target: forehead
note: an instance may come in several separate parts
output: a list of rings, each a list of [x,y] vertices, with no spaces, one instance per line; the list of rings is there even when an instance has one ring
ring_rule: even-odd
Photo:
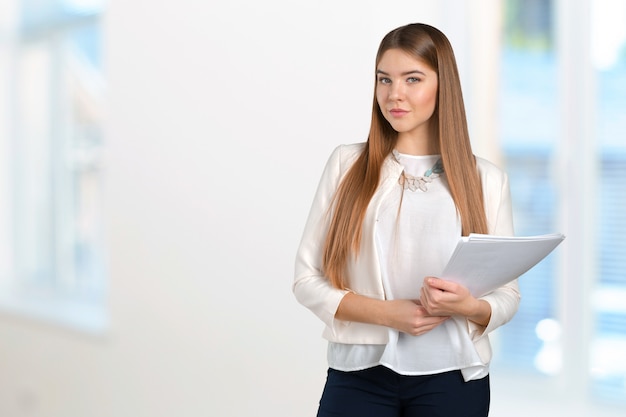
[[[434,70],[423,60],[419,59],[403,50],[394,48],[395,49],[390,49],[384,52],[379,61],[376,69],[387,73],[400,72],[400,73],[408,71],[417,70],[424,72],[434,73]]]

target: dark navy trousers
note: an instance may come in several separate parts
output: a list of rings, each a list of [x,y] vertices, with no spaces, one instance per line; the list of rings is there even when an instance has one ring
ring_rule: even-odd
[[[490,400],[489,376],[478,380],[465,382],[460,371],[452,371],[438,374],[422,376],[407,376],[398,374],[383,366],[379,366],[361,371],[346,372],[329,369],[317,416],[322,417],[482,417],[488,416]]]

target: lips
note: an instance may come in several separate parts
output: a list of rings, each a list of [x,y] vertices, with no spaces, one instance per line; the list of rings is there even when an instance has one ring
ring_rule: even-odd
[[[394,117],[398,117],[396,118],[402,117],[408,113],[409,113],[409,111],[401,109],[394,108],[394,109],[389,110],[389,113]]]

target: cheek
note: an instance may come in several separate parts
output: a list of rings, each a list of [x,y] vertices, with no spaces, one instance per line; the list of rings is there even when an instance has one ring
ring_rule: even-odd
[[[419,97],[422,102],[427,103],[433,102],[436,100],[437,94],[437,89],[431,86],[420,91]]]
[[[432,89],[430,97],[430,101],[432,102],[433,107],[435,107],[437,103],[438,99],[438,88],[436,87]]]
[[[437,100],[437,94],[436,90],[434,91],[424,91],[420,96],[416,98],[418,101],[421,107],[426,108],[433,111],[436,106]]]

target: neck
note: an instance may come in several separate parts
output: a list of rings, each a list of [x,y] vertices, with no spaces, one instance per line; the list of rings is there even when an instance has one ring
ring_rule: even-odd
[[[400,133],[398,137],[396,148],[398,152],[411,155],[434,155],[439,153],[438,145],[436,139],[430,135],[414,136]]]

